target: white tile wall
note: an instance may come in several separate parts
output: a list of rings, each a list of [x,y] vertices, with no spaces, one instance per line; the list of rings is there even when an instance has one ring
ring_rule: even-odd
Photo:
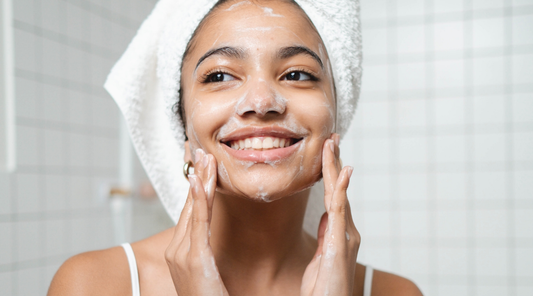
[[[472,46],[475,48],[488,48],[503,47],[505,39],[504,30],[505,18],[490,18],[488,19],[477,19],[472,21]]]
[[[472,0],[472,7],[475,9],[481,9],[496,8],[500,8],[504,7],[506,1],[504,0]]]
[[[371,46],[364,46],[362,93],[358,113],[347,139],[350,145],[342,149],[344,163],[356,165],[358,182],[351,183],[357,193],[358,207],[353,207],[354,215],[364,217],[364,222],[357,224],[363,239],[359,259],[373,266],[404,275],[414,280],[427,295],[531,295],[533,291],[533,145],[533,25],[533,2],[529,0],[397,0],[385,1],[361,0],[364,45],[371,38]],[[347,153],[353,147],[363,147],[359,150]]]
[[[404,0],[400,6],[397,6],[397,10],[398,16],[404,16],[423,15],[424,13],[424,0]]]
[[[434,39],[433,37],[434,42],[433,46],[436,51],[442,51],[459,50],[463,49],[464,36],[463,35],[464,30],[464,26],[463,22],[444,22],[442,23],[437,23],[433,25],[434,31]],[[449,7],[452,6],[448,3],[442,7]]]
[[[420,53],[424,52],[425,42],[425,36],[424,27],[419,25],[420,26],[405,26],[397,28],[397,49],[399,53]],[[365,41],[365,50],[369,50],[366,45],[366,38]],[[385,33],[386,33],[386,29],[382,29]],[[387,37],[384,33],[382,37]],[[386,45],[386,39],[383,43]],[[383,49],[386,50],[386,48]]]
[[[350,190],[357,198],[354,216],[363,238],[359,259],[376,267],[405,275],[414,280],[427,295],[533,295],[533,184],[533,50],[533,2],[527,0],[361,0],[364,47],[364,74],[358,115],[343,145],[343,161],[357,168]],[[123,51],[141,22],[153,6],[154,1],[16,0],[14,4],[14,33],[16,52],[18,171],[12,174],[0,174],[0,237],[10,239],[0,241],[0,295],[42,295],[61,262],[70,255],[90,249],[107,247],[113,244],[109,211],[98,195],[100,183],[117,179],[118,127],[119,117],[116,108],[101,86],[110,67]],[[135,207],[135,240],[149,235],[155,229],[148,225],[169,225],[159,205],[136,202]]]
[[[141,0],[133,1],[41,0],[13,0],[16,77],[17,171],[10,174],[0,173],[0,295],[44,295],[54,274],[65,259],[77,253],[93,249],[111,247],[114,243],[108,204],[100,196],[99,187],[118,178],[118,133],[119,113],[114,103],[102,87],[108,72],[128,44],[141,22],[151,10],[156,1]],[[136,201],[134,222],[142,221],[142,228],[133,234],[134,239],[142,239],[171,224],[159,203],[152,203],[145,206],[145,202]],[[135,173],[140,178],[145,178],[138,162]]]
[[[490,96],[477,96],[473,98],[473,123],[477,125],[490,124],[503,124],[505,121],[505,107],[508,99],[502,96],[488,95]],[[517,118],[514,115],[513,118]]]
[[[13,235],[12,223],[8,222],[4,222],[0,223],[0,237],[4,238],[0,241],[0,248],[2,251],[0,254],[0,265],[7,264],[11,261],[12,247],[12,243],[11,239]]]

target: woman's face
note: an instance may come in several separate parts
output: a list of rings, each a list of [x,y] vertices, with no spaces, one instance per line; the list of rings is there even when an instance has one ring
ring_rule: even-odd
[[[225,194],[231,194],[266,202],[297,193],[313,185],[321,177],[321,153],[323,144],[335,129],[335,103],[332,79],[328,58],[320,37],[301,10],[291,4],[280,1],[265,1],[258,4],[247,1],[233,1],[219,7],[209,18],[196,37],[195,42],[183,64],[182,79],[184,107],[190,148],[192,152],[200,148],[216,157],[218,165],[218,191]]]

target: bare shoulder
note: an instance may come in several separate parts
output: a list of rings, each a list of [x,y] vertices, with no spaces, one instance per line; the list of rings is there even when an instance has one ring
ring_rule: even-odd
[[[375,270],[373,275],[372,292],[373,296],[383,296],[387,295],[394,296],[421,296],[422,293],[415,283],[408,279],[394,274],[382,271]]]
[[[122,247],[115,247],[108,249],[88,252],[73,256],[63,263],[55,275],[50,286],[48,293],[49,296],[66,295],[131,295],[131,283],[128,262],[124,251]]]

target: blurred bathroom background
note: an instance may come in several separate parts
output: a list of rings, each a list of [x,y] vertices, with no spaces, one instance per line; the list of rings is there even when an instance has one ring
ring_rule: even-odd
[[[401,274],[415,281],[426,295],[533,295],[533,0],[361,0],[364,53],[362,91],[356,117],[341,146],[343,161],[355,167],[350,189],[355,223],[362,235],[359,261],[381,269]],[[154,6],[155,0],[1,0],[1,8],[0,147],[0,295],[44,295],[54,274],[62,262],[76,253],[112,246],[123,240],[135,241],[169,227],[172,223],[150,189],[149,183],[126,137],[118,109],[102,86],[110,68],[123,52],[139,26]]]

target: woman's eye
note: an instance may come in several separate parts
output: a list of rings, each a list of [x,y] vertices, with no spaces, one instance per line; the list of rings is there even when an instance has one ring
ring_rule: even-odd
[[[284,76],[286,80],[299,81],[305,81],[314,80],[312,76],[309,74],[299,71],[293,71],[295,72],[291,72]]]
[[[206,82],[222,82],[234,80],[236,79],[232,76],[226,73],[222,73],[218,72],[220,73],[215,73],[211,74],[207,77]]]

